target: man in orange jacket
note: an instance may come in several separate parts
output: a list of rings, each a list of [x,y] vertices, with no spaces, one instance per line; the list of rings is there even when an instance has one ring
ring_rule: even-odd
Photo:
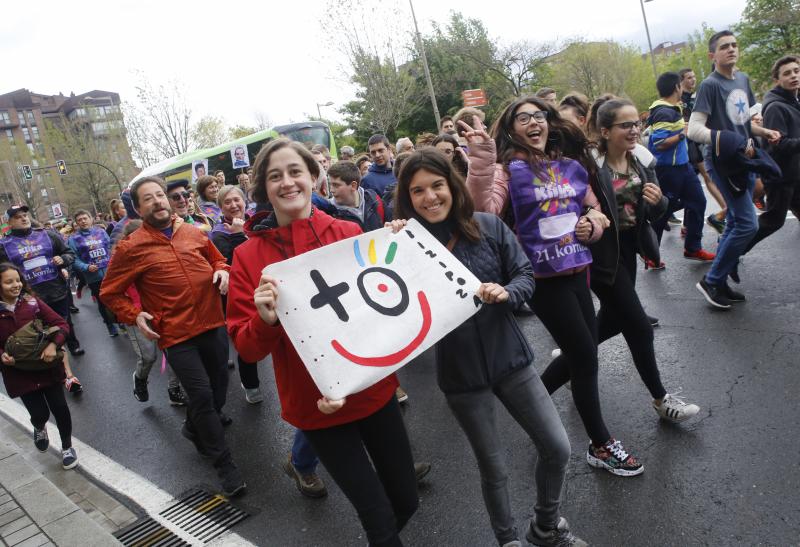
[[[231,496],[242,492],[246,485],[232,459],[224,437],[223,425],[229,425],[232,421],[222,413],[228,385],[227,361],[228,345],[220,295],[227,293],[229,268],[224,257],[203,233],[172,214],[163,179],[156,177],[146,177],[135,182],[131,188],[132,203],[143,220],[143,226],[118,243],[101,287],[100,297],[104,304],[115,313],[120,322],[136,325],[148,339],[157,340],[188,395],[187,419],[181,433],[194,443],[199,452],[213,461],[221,480],[224,495]],[[136,306],[124,291],[133,284],[141,297],[141,307]]]

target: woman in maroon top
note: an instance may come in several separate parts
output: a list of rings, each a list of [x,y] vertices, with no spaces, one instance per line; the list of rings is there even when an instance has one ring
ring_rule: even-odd
[[[51,362],[56,358],[56,349],[64,344],[68,330],[67,322],[43,302],[35,297],[20,271],[15,265],[3,262],[0,266],[0,345],[3,349],[0,359],[0,368],[7,393],[12,398],[20,397],[29,413],[34,430],[34,445],[44,453],[49,445],[46,424],[51,412],[55,418],[62,444],[62,465],[66,470],[77,466],[77,456],[71,442],[71,417],[62,386],[66,376],[64,363],[42,371],[28,371],[14,367],[14,358],[5,352],[6,342],[10,336],[32,320],[38,318],[47,326],[54,326],[61,329],[55,333],[41,355],[42,361]]]

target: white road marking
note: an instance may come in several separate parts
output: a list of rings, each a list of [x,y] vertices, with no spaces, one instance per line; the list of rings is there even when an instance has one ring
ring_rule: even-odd
[[[209,543],[204,542],[159,515],[160,512],[178,501],[171,495],[137,473],[102,454],[73,436],[73,445],[77,452],[80,466],[83,471],[107,487],[132,500],[145,510],[148,516],[184,540],[192,545],[254,547],[254,545],[237,534],[229,531]],[[15,402],[4,394],[0,394],[0,412],[32,434],[33,430],[27,411],[22,405]],[[56,426],[48,422],[47,427],[50,438],[59,438]]]

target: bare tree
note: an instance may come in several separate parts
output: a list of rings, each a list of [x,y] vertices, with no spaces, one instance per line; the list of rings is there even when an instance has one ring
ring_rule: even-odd
[[[221,144],[228,140],[229,129],[223,119],[215,116],[208,115],[201,118],[197,123],[193,125],[191,133],[191,141],[194,148],[210,148]]]

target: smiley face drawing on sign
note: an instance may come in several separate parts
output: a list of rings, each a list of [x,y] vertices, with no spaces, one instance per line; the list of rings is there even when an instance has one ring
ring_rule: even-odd
[[[398,369],[431,346],[477,311],[481,303],[474,296],[480,282],[416,221],[410,221],[404,230],[394,234],[387,228],[351,238],[267,267],[264,271],[278,280],[282,292],[277,304],[278,316],[291,341],[322,394],[330,398],[340,398],[365,389]]]

